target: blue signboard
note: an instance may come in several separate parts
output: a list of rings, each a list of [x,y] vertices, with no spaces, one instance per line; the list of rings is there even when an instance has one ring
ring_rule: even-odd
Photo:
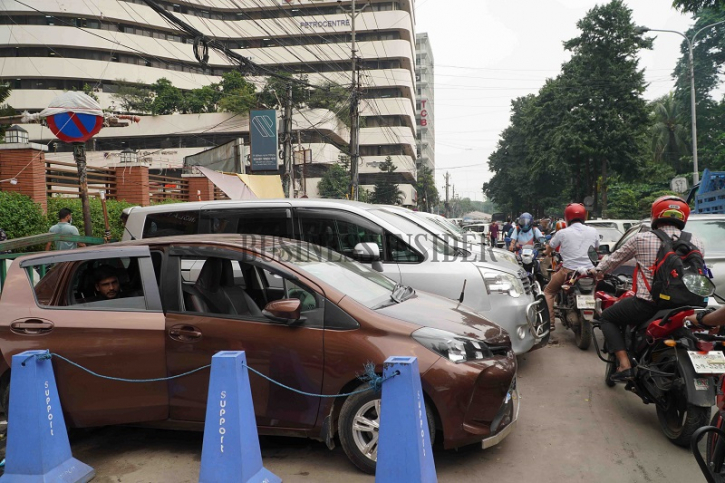
[[[273,110],[251,110],[250,115],[251,160],[251,170],[278,170],[278,141],[277,118],[277,111]]]

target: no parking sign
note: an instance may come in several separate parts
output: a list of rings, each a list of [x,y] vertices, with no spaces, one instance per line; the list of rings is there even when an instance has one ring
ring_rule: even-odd
[[[56,97],[43,112],[48,126],[56,137],[62,141],[69,143],[76,143],[85,142],[99,132],[103,126],[103,114],[100,104],[84,93],[78,92],[66,92],[60,96]]]

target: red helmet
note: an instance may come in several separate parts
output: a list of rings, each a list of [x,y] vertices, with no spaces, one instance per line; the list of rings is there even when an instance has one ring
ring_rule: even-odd
[[[665,195],[655,200],[652,205],[651,214],[652,221],[651,225],[653,229],[656,229],[660,223],[665,223],[673,225],[683,230],[689,217],[690,211],[689,205],[681,198],[677,196]]]
[[[586,210],[583,204],[579,203],[569,203],[565,209],[564,213],[564,217],[568,226],[575,220],[577,220],[583,223],[586,219]]]

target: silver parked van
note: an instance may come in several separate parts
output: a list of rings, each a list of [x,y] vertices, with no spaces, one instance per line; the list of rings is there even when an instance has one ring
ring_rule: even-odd
[[[219,233],[237,233],[284,237],[301,240],[332,249],[357,260],[371,263],[388,277],[402,284],[457,300],[463,299],[463,303],[488,319],[498,324],[509,332],[514,350],[518,355],[548,342],[548,315],[542,297],[537,297],[522,269],[506,260],[482,260],[480,255],[448,242],[403,216],[396,209],[350,201],[322,199],[281,199],[271,200],[197,202],[130,208],[123,240],[190,234]]]

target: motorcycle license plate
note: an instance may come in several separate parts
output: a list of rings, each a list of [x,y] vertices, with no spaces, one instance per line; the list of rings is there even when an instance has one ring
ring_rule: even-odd
[[[725,355],[719,351],[714,351],[706,353],[702,353],[693,351],[687,351],[688,355],[693,364],[695,371],[699,374],[725,374]]]
[[[576,299],[576,303],[577,309],[592,309],[592,310],[596,308],[596,302],[594,296],[590,295],[577,295]]]

